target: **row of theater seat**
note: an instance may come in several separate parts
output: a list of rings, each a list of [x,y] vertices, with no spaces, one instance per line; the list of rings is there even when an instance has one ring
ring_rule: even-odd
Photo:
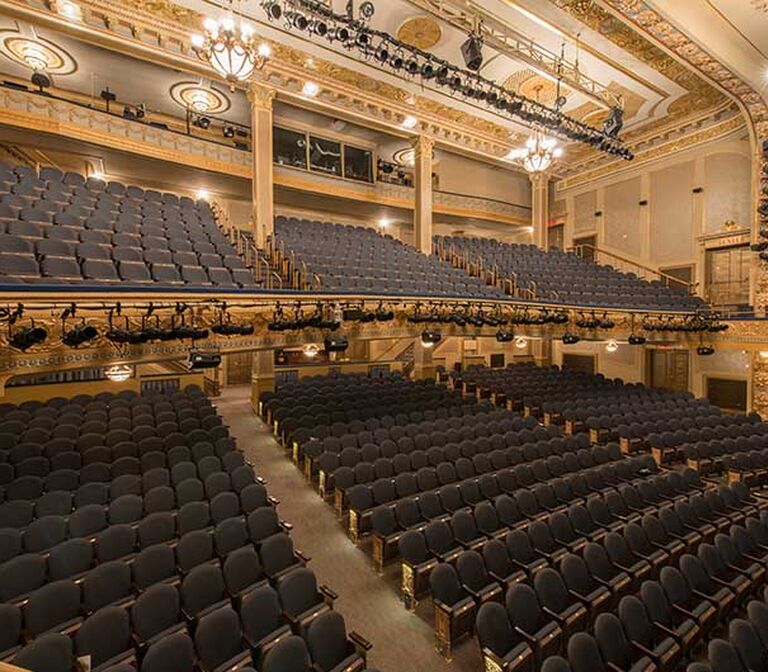
[[[332,290],[352,290],[411,295],[452,296],[474,298],[500,298],[504,296],[501,291],[433,256],[424,255],[389,236],[378,235],[373,229],[280,217],[276,217],[274,243],[300,264],[306,264],[308,271],[319,276],[321,288]]]
[[[606,563],[599,546],[590,542],[581,551],[572,549],[563,555],[556,567],[538,569],[532,578],[533,588],[516,582],[507,585],[506,609],[490,601],[499,596],[473,590],[460,581],[463,573],[473,582],[488,580],[474,555],[466,557],[457,577],[451,576],[479,606],[476,629],[486,658],[500,663],[501,670],[532,669],[553,653],[567,652],[572,670],[586,671],[588,665],[604,669],[649,669],[672,670],[716,627],[719,619],[726,617],[738,598],[742,602],[751,591],[762,589],[768,562],[768,548],[760,548],[760,543],[768,534],[765,512],[761,513],[762,522],[749,517],[750,529],[760,529],[754,536],[741,525],[746,515],[758,512],[749,504],[725,517],[722,525],[729,528],[730,535],[719,531],[710,537],[708,522],[667,544],[658,543],[650,556],[633,550],[635,566],[620,562]],[[594,636],[584,632],[593,623]],[[558,659],[557,664],[568,670],[566,662]],[[591,651],[592,658],[583,657],[584,651]]]
[[[706,307],[704,301],[698,297],[687,295],[677,288],[663,285],[660,281],[647,281],[631,273],[624,273],[606,265],[601,265],[555,248],[543,250],[534,245],[504,243],[492,239],[443,236],[434,236],[433,243],[435,248],[443,249],[467,259],[472,263],[480,262],[485,268],[496,269],[501,276],[514,280],[515,286],[522,290],[533,290],[535,298],[549,302],[600,307],[625,307],[664,310],[692,311]]]
[[[43,168],[38,176],[29,170],[2,165],[0,169],[0,281],[7,283],[83,283],[98,284],[123,282],[135,285],[191,286],[195,287],[252,288],[256,286],[252,271],[248,270],[227,237],[219,229],[209,203],[114,183],[107,184],[70,173],[64,175],[52,168]]]
[[[768,654],[768,587],[758,599],[750,600],[742,617],[732,619],[722,637],[713,639],[708,644],[706,662],[693,662],[687,668],[687,672],[746,672],[763,668]]]
[[[16,477],[4,485],[5,502],[0,505],[2,552],[0,583],[1,658],[37,670],[71,670],[74,656],[90,655],[92,670],[169,669],[168,654],[181,672],[250,665],[279,672],[300,648],[299,660],[329,672],[341,663],[362,671],[369,644],[356,635],[347,636],[342,616],[331,611],[334,594],[327,588],[318,589],[313,572],[304,567],[308,559],[294,548],[289,525],[278,518],[275,504],[201,390],[194,388],[172,396],[102,395],[0,406],[0,423],[4,458]],[[47,462],[75,455],[80,462],[39,475],[15,475],[15,469],[32,461]]]

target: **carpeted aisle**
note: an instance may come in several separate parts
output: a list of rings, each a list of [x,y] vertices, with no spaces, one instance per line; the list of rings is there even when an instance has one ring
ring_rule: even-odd
[[[256,467],[256,471],[266,479],[269,493],[281,501],[278,510],[281,518],[293,524],[292,536],[296,547],[312,558],[309,564],[320,581],[340,595],[336,605],[345,618],[348,630],[355,630],[374,644],[368,664],[385,672],[433,672],[446,671],[473,672],[482,670],[482,660],[476,641],[465,639],[458,647],[450,664],[435,651],[429,599],[422,600],[417,613],[406,612],[399,599],[398,590],[400,574],[398,562],[390,563],[384,576],[378,575],[372,565],[369,553],[354,546],[345,533],[331,506],[323,502],[294,465],[261,420],[250,411],[250,387],[233,387],[225,390],[222,396],[214,401],[234,437]]]

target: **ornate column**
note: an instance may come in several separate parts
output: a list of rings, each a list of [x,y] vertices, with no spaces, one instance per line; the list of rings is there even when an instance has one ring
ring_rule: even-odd
[[[251,108],[252,148],[252,212],[251,221],[254,240],[259,250],[264,248],[267,237],[272,234],[274,227],[274,189],[273,166],[273,105],[275,90],[258,82],[250,82],[247,93]]]
[[[253,352],[252,381],[251,401],[254,413],[260,414],[259,399],[262,392],[275,391],[274,351],[270,350]]]
[[[411,144],[414,150],[414,182],[415,192],[414,215],[414,247],[422,253],[431,254],[432,248],[433,202],[432,175],[432,158],[434,142],[430,137],[420,135],[412,139]]]
[[[549,193],[549,176],[544,172],[534,172],[529,175],[532,189],[532,211],[533,243],[537,246],[543,249],[547,249],[548,245]]]
[[[754,352],[751,365],[752,378],[751,383],[751,393],[752,399],[751,410],[758,412],[764,420],[768,419],[768,358],[763,357],[760,352]]]

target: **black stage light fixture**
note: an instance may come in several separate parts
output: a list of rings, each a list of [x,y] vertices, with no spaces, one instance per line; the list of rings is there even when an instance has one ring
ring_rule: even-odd
[[[375,55],[376,60],[383,64],[388,63],[390,56],[390,52],[385,46],[381,46],[376,50]]]
[[[624,126],[624,111],[619,107],[611,107],[611,113],[603,125],[603,132],[610,138],[616,138],[619,134]]]
[[[124,329],[118,328],[110,328],[106,335],[106,338],[113,343],[118,344],[127,344],[131,342],[130,332]]]
[[[631,345],[637,345],[637,346],[645,344],[647,339],[643,336],[633,334],[628,337],[628,343]]]
[[[233,138],[235,135],[235,131],[234,127],[228,125],[223,127],[222,133],[225,138]]]
[[[221,363],[221,354],[217,352],[197,351],[191,351],[188,356],[188,360],[187,365],[189,370],[199,370],[217,368]]]
[[[450,69],[446,66],[441,66],[436,73],[436,77],[437,83],[441,85],[445,85],[448,81],[450,76]]]
[[[329,36],[331,40],[339,41],[344,43],[348,42],[350,38],[350,34],[348,29],[344,27],[340,26],[333,29],[333,31],[329,32]]]
[[[420,73],[423,79],[430,79],[434,78],[436,74],[434,67],[431,63],[427,62],[422,64]]]
[[[122,114],[123,118],[129,120],[133,120],[137,119],[136,115],[130,106],[125,106]]]
[[[461,53],[467,68],[475,72],[479,71],[483,63],[483,40],[482,36],[471,34],[465,42],[461,46]]]
[[[751,245],[751,250],[756,252],[760,252],[764,251],[768,249],[768,241],[762,241],[764,242],[756,243]]]
[[[62,342],[66,345],[72,347],[77,347],[87,342],[94,340],[98,335],[98,330],[94,326],[82,323],[63,333],[62,338]]]
[[[572,345],[577,343],[581,340],[577,335],[570,332],[566,332],[562,338],[562,342],[567,345]]]
[[[210,128],[211,121],[208,117],[200,115],[194,118],[192,122],[193,125],[198,127],[204,130]]]
[[[432,347],[441,341],[442,337],[441,333],[438,331],[432,331],[428,330],[421,333],[421,342],[423,346],[428,347]]]
[[[31,78],[31,83],[38,87],[40,93],[43,93],[44,89],[51,87],[52,83],[50,78],[43,72],[34,72]]]
[[[48,334],[46,328],[33,325],[32,326],[20,328],[12,333],[9,339],[10,346],[19,350],[24,351],[36,345],[43,343],[47,338]]]
[[[326,22],[318,19],[312,23],[312,32],[320,37],[325,37],[328,32],[328,27]]]
[[[348,338],[342,336],[340,337],[328,338],[324,340],[324,347],[326,352],[342,352],[347,350],[349,346]]]
[[[291,22],[294,27],[299,30],[306,30],[309,24],[309,21],[305,15],[298,12],[293,12],[287,15]]]
[[[105,89],[101,91],[100,96],[105,102],[107,112],[110,112],[110,104],[116,100],[116,94],[110,90],[107,86]]]
[[[415,75],[419,73],[419,63],[414,59],[409,59],[405,64],[405,68],[406,72],[410,75]]]
[[[268,19],[273,21],[278,20],[282,17],[282,9],[279,3],[273,0],[269,0],[262,3],[262,6],[266,12]]]
[[[402,68],[404,63],[404,60],[401,54],[395,52],[390,59],[389,64],[393,69],[398,70]]]
[[[511,342],[514,338],[514,333],[509,331],[503,330],[499,330],[496,335],[496,340],[502,343]]]
[[[371,44],[371,37],[370,33],[366,30],[361,30],[357,35],[355,41],[357,45],[363,49],[367,49]]]
[[[715,352],[715,348],[711,346],[706,346],[702,345],[697,348],[697,354],[701,356],[712,356]]]

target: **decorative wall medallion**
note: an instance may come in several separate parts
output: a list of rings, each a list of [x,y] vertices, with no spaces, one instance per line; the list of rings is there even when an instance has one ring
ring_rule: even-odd
[[[407,44],[423,50],[428,50],[435,46],[440,40],[442,36],[442,31],[438,22],[430,16],[414,16],[403,22],[397,31],[397,35],[398,39]]]
[[[212,86],[205,86],[198,82],[187,81],[174,84],[170,89],[170,97],[181,107],[202,114],[220,114],[229,110],[231,103],[227,96]]]
[[[13,62],[37,72],[44,72],[51,75],[66,75],[74,73],[77,69],[77,64],[73,57],[60,47],[42,37],[30,37],[12,29],[0,30],[0,53]]]

